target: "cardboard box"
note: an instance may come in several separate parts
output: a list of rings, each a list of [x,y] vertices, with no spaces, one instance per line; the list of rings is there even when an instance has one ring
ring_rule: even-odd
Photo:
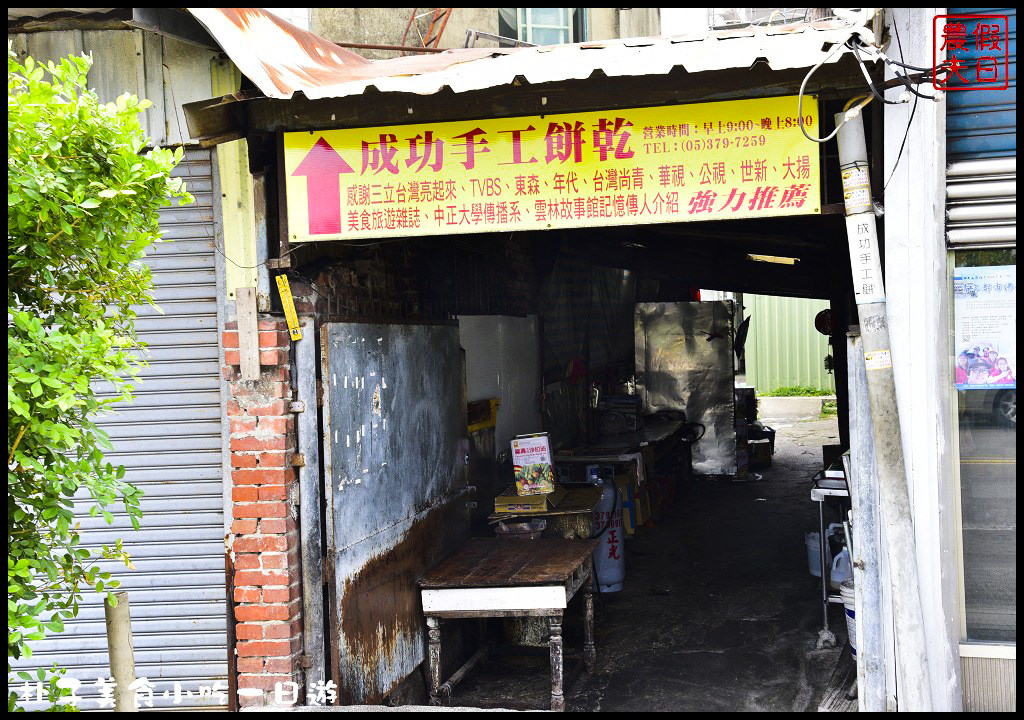
[[[511,441],[512,453],[516,487],[516,492],[521,496],[549,494],[555,491],[555,479],[551,456],[549,439],[547,433],[519,435]]]
[[[495,498],[495,513],[539,513],[555,509],[567,493],[561,485],[555,483],[553,492],[545,494],[519,495],[514,486],[509,486],[502,494]]]
[[[622,494],[623,518],[623,524],[628,534],[633,536],[636,528],[645,524],[651,519],[651,503],[647,484],[639,482],[635,463],[631,463],[626,470],[615,475],[614,480]]]

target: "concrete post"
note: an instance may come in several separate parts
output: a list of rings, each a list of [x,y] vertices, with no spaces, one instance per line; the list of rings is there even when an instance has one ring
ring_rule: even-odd
[[[112,593],[116,601],[116,607],[105,599],[104,604],[110,673],[116,684],[113,690],[114,708],[115,712],[134,712],[138,710],[135,701],[135,690],[130,687],[135,681],[135,666],[131,631],[130,610],[127,592]]]
[[[860,324],[873,429],[874,447],[879,479],[880,514],[886,528],[897,648],[897,671],[901,711],[931,711],[932,703],[917,561],[916,540],[906,475],[886,312],[886,302],[872,201],[862,116],[858,115],[841,126],[838,136],[840,167],[846,204],[846,218],[854,288]],[[839,113],[834,120],[839,125],[844,119]]]
[[[887,290],[887,315],[892,345],[897,398],[903,419],[902,436],[918,552],[918,567],[934,710],[959,711],[962,706],[959,651],[960,613],[956,493],[954,486],[956,428],[955,393],[952,388],[952,301],[945,233],[946,104],[919,99],[915,102],[884,106],[884,138],[885,272],[890,281]],[[886,53],[913,65],[931,67],[935,16],[947,12],[941,8],[886,8],[886,22],[892,39]],[[896,99],[903,91],[902,87],[886,91],[887,99]],[[926,85],[920,90],[929,95],[932,89]],[[940,20],[938,44],[942,45]],[[885,79],[893,77],[889,68]]]
[[[853,519],[852,553],[856,603],[858,696],[859,712],[886,712],[885,619],[882,604],[882,547],[885,547],[878,518],[878,480],[872,441],[872,427],[863,354],[859,334],[851,332],[848,337],[847,352],[849,375],[849,397],[850,467],[846,469],[849,481]]]

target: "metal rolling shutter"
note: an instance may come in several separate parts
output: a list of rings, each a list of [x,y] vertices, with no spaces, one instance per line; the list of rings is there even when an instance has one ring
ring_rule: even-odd
[[[1016,150],[1016,10],[1012,8],[949,8],[948,13],[952,15],[978,14],[989,15],[1002,15],[1007,17],[1009,35],[1008,52],[1008,69],[1009,87],[1005,89],[952,91],[947,94],[947,156],[950,163],[984,158],[1015,157]],[[959,53],[960,58],[973,67],[980,54],[972,42],[967,42],[967,54]],[[973,39],[978,20],[967,20],[965,24],[968,39]]]
[[[1015,158],[978,159],[952,163],[947,170],[947,237],[951,245],[958,246],[1015,242],[1016,214],[1016,191]]]
[[[142,528],[135,533],[123,512],[115,512],[113,525],[89,516],[82,505],[83,546],[95,547],[122,537],[137,570],[131,572],[119,563],[105,563],[129,593],[137,679],[145,677],[153,684],[153,708],[226,707],[227,661],[221,406],[217,287],[213,224],[213,184],[210,152],[190,149],[174,174],[183,176],[196,201],[192,206],[162,208],[159,221],[166,241],[153,246],[145,259],[153,274],[155,300],[163,312],[141,307],[135,327],[148,346],[149,366],[141,372],[133,403],[101,422],[114,446],[107,459],[126,468],[126,479],[144,490]],[[88,592],[78,618],[61,633],[34,644],[31,660],[18,666],[48,666],[56,660],[81,682],[79,709],[98,709],[96,678],[109,676],[102,597]],[[218,681],[223,696],[198,696],[200,686],[212,687]],[[175,681],[181,684],[181,702],[175,706]]]
[[[949,14],[995,14],[1008,16],[1009,44],[1009,88],[1002,90],[949,92],[947,97],[947,236],[950,246],[960,250],[984,246],[1015,246],[1016,236],[1016,95],[1016,10],[1011,8],[982,9],[972,8],[949,8]],[[987,651],[967,653],[961,645],[960,659],[963,711],[1016,710],[1016,659],[985,657]],[[966,24],[969,38],[974,36],[975,21]],[[972,51],[966,59],[973,60],[978,54]]]
[[[975,8],[949,8],[949,14],[991,14],[1008,16],[1009,88],[997,90],[969,90],[947,93],[947,237],[951,246],[1015,243],[1016,204],[1016,11],[1012,8],[979,9]],[[979,56],[972,43],[968,43],[969,52],[965,58],[969,63]],[[976,20],[966,23],[968,38],[973,37]]]

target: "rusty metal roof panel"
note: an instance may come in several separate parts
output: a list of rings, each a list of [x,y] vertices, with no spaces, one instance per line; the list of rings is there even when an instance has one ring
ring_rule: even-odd
[[[513,84],[519,77],[531,84],[588,78],[596,73],[608,76],[633,76],[666,74],[678,66],[691,73],[749,67],[762,61],[774,70],[809,67],[824,59],[832,44],[846,42],[853,27],[841,19],[774,27],[705,32],[669,37],[634,38],[562,45],[515,48],[464,48],[428,55],[372,61],[257,8],[189,8],[246,76],[268,97],[287,99],[300,92],[310,99],[337,98],[361,94],[371,87],[381,92],[401,92],[430,95],[447,87],[457,93]],[[828,62],[837,62],[844,53],[836,53]]]

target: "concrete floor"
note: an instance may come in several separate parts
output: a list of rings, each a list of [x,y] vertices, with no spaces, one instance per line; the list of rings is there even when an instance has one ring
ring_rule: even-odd
[[[600,597],[596,620],[597,668],[588,674],[573,670],[583,645],[578,607],[569,606],[564,629],[567,650],[566,709],[577,711],[816,711],[841,649],[815,650],[815,640],[821,624],[820,586],[807,570],[804,534],[817,528],[817,507],[809,498],[810,478],[821,466],[821,445],[838,442],[836,420],[765,420],[777,430],[775,463],[758,483],[692,483],[677,500],[670,516],[627,543],[626,588],[621,592]],[[452,705],[546,708],[551,688],[546,651],[536,656],[501,655],[478,667],[456,688]],[[847,636],[842,614],[833,606],[831,628],[841,645]]]

